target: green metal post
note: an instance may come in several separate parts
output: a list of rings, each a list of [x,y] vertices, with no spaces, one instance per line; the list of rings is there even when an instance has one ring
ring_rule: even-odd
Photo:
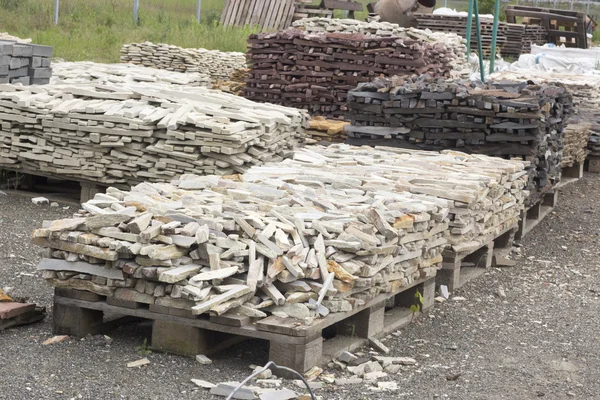
[[[473,8],[473,3],[478,0],[469,0],[468,7],[468,16],[466,30],[467,50],[466,59],[467,63],[469,61],[471,46],[471,32],[472,28]]]
[[[492,74],[494,71],[494,67],[496,55],[496,46],[498,26],[499,22],[500,4],[500,0],[495,0],[495,5],[494,18],[492,38],[491,48],[490,63],[489,73]]]
[[[480,74],[482,82],[485,82],[485,74],[483,60],[483,56],[481,36],[481,32],[479,19],[479,15],[478,4],[477,0],[473,0],[474,4],[474,9],[473,11],[475,15],[476,30],[476,34],[478,45],[478,54],[479,58]]]

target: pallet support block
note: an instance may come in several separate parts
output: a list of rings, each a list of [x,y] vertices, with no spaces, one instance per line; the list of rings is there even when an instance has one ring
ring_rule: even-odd
[[[565,178],[570,178],[579,179],[583,178],[584,172],[584,164],[580,162],[575,162],[571,167],[567,167],[562,169],[562,177]]]
[[[67,335],[77,337],[84,337],[89,334],[94,335],[100,333],[103,329],[103,312],[98,310],[94,310],[58,304],[55,301],[53,315],[53,333],[56,335]]]
[[[587,161],[587,171],[591,173],[600,173],[600,157],[589,157]]]
[[[486,269],[492,266],[494,251],[494,242],[493,240],[468,254],[454,254],[444,258],[443,269],[439,270],[436,277],[436,281],[438,285],[446,285],[449,291],[453,292],[461,287],[470,279],[481,274]],[[468,269],[477,273],[465,274],[466,270],[462,263],[470,263],[475,266]],[[476,271],[480,269],[482,271]]]
[[[104,191],[101,186],[92,183],[82,182],[80,183],[81,187],[81,192],[80,199],[81,203],[83,203],[93,199],[96,194],[104,192]]]
[[[322,355],[323,347],[323,338],[319,335],[305,344],[291,344],[274,341],[270,341],[269,360],[274,362],[278,365],[290,368],[301,373],[304,373],[314,366],[319,364]],[[298,377],[284,370],[273,368],[273,373],[278,376],[290,379],[294,379]]]
[[[213,332],[208,330],[182,324],[160,320],[154,320],[152,327],[152,348],[158,351],[186,356],[195,356],[201,354],[210,355],[218,352],[223,349],[243,340],[244,338],[239,336],[225,333],[221,333],[217,335]]]
[[[384,326],[385,302],[380,302],[336,324],[336,327],[338,334],[363,338],[367,338],[374,337],[383,332]]]
[[[421,306],[421,311],[426,311],[434,306],[435,290],[435,285],[436,283],[435,278],[432,278],[422,284],[421,293],[423,297],[423,302]]]

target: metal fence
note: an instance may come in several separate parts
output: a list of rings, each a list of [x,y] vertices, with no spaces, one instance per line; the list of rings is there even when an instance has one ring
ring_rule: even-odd
[[[139,24],[139,20],[140,0],[133,0],[133,19],[136,24]],[[59,24],[60,4],[60,0],[54,0],[54,24],[57,25]],[[197,0],[196,13],[196,19],[199,24],[201,20],[202,0]]]

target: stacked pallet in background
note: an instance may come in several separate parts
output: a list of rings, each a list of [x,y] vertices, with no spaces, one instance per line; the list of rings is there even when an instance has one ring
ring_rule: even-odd
[[[33,90],[7,85],[0,87],[0,110],[0,166],[33,174],[38,174],[67,179],[81,179],[98,183],[120,183],[133,184],[143,181],[170,181],[174,176],[185,173],[228,175],[237,172],[244,172],[251,165],[280,159],[286,156],[307,125],[307,116],[298,110],[252,102],[243,98],[204,88],[156,83],[151,85],[133,84],[101,85],[47,85]]]
[[[128,63],[172,71],[183,72],[197,72],[210,76],[213,82],[220,80],[230,80],[237,71],[246,67],[246,59],[244,53],[234,52],[222,52],[217,50],[195,49],[188,49],[166,44],[154,44],[149,42],[122,45],[120,61],[124,63]]]
[[[600,102],[600,77],[596,75],[585,75],[567,74],[545,71],[533,70],[506,71],[494,74],[490,77],[494,80],[528,80],[538,83],[549,83],[556,82],[564,86],[573,97],[574,111],[577,118],[567,124],[565,132],[565,161],[562,165],[569,166],[570,161],[581,162],[585,159],[584,154],[588,153],[593,156],[600,156]],[[570,128],[571,122],[577,125]]]
[[[590,138],[592,124],[577,117],[574,117],[569,120],[569,124],[565,127],[564,140],[564,146],[563,155],[561,163],[562,168],[570,167],[577,163],[583,164],[589,153],[587,149]]]
[[[113,188],[84,204],[74,218],[47,222],[33,233],[33,243],[47,248],[38,268],[54,287],[82,290],[106,296],[109,304],[121,305],[150,304],[150,310],[178,309],[187,315],[241,315],[260,319],[270,315],[300,319],[299,324],[313,325],[319,317],[336,312],[352,311],[381,293],[394,293],[416,280],[433,277],[441,266],[442,252],[448,243],[458,248],[471,246],[509,221],[503,217],[523,205],[526,163],[462,154],[439,154],[422,152],[401,154],[336,145],[329,149],[316,147],[298,152],[294,160],[251,169],[240,178],[185,175],[169,184],[141,184],[126,192]]]
[[[361,82],[367,82],[380,75],[386,76],[429,73],[435,76],[444,76],[450,73],[454,59],[453,53],[445,46],[412,39],[383,38],[358,34],[335,33],[331,34],[307,34],[292,28],[281,32],[251,35],[248,41],[251,46],[248,53],[251,69],[244,94],[247,99],[307,109],[313,115],[340,117],[344,115],[347,92]]]
[[[53,76],[50,83],[57,84],[86,84],[93,83],[98,84],[147,83],[151,84],[156,83],[177,85],[211,87],[211,79],[209,75],[197,72],[189,72],[185,74],[170,71],[162,70],[130,64],[103,64],[91,62],[58,62],[53,64]]]
[[[7,40],[0,40],[0,84],[6,83],[28,85],[41,85],[48,84],[52,75],[52,69],[50,68],[53,49],[52,47],[25,43]]]
[[[366,22],[353,19],[342,19],[320,18],[314,18],[302,19],[294,22],[292,26],[308,33],[359,33],[367,36],[390,37],[406,38],[425,41],[430,43],[442,45],[451,51],[454,55],[454,61],[452,65],[454,70],[460,70],[466,68],[466,48],[465,44],[466,40],[454,33],[434,32],[427,30],[423,30],[412,28],[405,28],[393,23],[376,21]]]
[[[293,16],[293,21],[294,21],[306,18],[331,18],[333,15],[333,10],[313,5],[313,0],[295,0],[295,8]]]
[[[511,23],[523,22],[527,24],[537,24],[545,28],[547,34],[546,43],[553,43],[559,46],[563,45],[567,47],[572,47],[585,49],[591,46],[588,45],[587,33],[595,31],[596,23],[585,13],[574,11],[513,5],[508,5],[505,10],[507,21]]]
[[[225,7],[222,12],[220,21],[223,26],[257,26],[261,31],[266,30],[280,30],[289,27],[292,21],[295,8],[296,0],[229,0],[225,3]]]
[[[543,194],[550,190],[560,181],[564,136],[563,130],[572,111],[572,97],[564,87],[552,84],[530,85],[517,82],[492,83],[480,89],[468,81],[435,79],[425,76],[379,79],[371,83],[363,84],[349,93],[348,116],[352,123],[349,129],[348,143],[396,146],[428,150],[455,149],[474,154],[483,154],[506,157],[517,157],[530,161],[528,188],[531,192],[530,203],[536,203]]]
[[[525,30],[522,45],[521,54],[530,54],[532,45],[542,46],[547,43],[548,34],[546,28],[542,26],[538,25],[525,25]]]

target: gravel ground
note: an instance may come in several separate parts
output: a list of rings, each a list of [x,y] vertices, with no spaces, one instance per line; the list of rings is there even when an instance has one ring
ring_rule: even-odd
[[[382,379],[397,382],[400,389],[394,393],[374,392],[365,384],[326,389],[316,392],[325,399],[489,399],[574,398],[587,399],[600,398],[600,356],[600,265],[598,261],[600,228],[600,178],[589,173],[584,179],[563,189],[560,194],[558,207],[522,243],[522,257],[514,268],[493,268],[455,293],[465,300],[448,300],[384,341],[396,356],[414,357],[418,365],[403,367],[399,374]],[[127,369],[125,364],[140,358],[139,347],[150,334],[149,324],[128,325],[111,332],[112,345],[93,339],[75,340],[51,346],[41,346],[42,342],[51,336],[51,316],[41,323],[0,332],[1,392],[3,399],[169,399],[212,399],[209,394],[190,383],[191,377],[216,382],[242,379],[250,372],[249,365],[267,363],[267,344],[260,341],[245,342],[213,357],[213,365],[201,366],[191,359],[154,352],[148,356],[152,364],[141,369]],[[13,286],[15,296],[28,296],[31,300],[50,308],[52,291],[35,272],[37,249],[28,242],[29,233],[44,220],[71,216],[72,210],[33,206],[28,198],[0,194],[0,286]],[[348,376],[340,371],[329,370],[337,376]],[[497,294],[500,287],[504,289],[506,298]]]

